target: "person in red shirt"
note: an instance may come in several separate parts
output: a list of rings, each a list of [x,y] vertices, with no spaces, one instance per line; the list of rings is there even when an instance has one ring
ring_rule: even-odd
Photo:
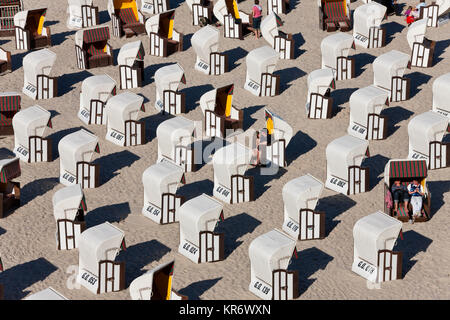
[[[255,0],[254,3],[254,5],[252,9],[253,29],[254,29],[255,37],[258,39],[261,35],[260,27],[262,16],[262,8],[259,4],[259,0]]]

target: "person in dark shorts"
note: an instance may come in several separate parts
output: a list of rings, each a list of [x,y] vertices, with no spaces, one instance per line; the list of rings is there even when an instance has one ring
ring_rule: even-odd
[[[401,184],[401,180],[395,180],[393,186],[392,184],[391,190],[394,202],[394,213],[398,213],[398,204],[401,199],[404,203],[405,212],[409,215],[408,210],[409,194],[405,186]]]
[[[254,5],[252,9],[253,29],[254,29],[255,37],[258,39],[261,35],[260,27],[262,16],[262,8],[259,4],[259,0],[255,0],[254,3]]]

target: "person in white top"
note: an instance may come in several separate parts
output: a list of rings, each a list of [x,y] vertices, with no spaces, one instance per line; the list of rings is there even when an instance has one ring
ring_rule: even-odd
[[[409,221],[413,223],[415,218],[421,215],[423,200],[424,193],[423,188],[416,178],[408,185],[407,189],[410,196],[410,202],[412,206],[413,210],[413,220]]]

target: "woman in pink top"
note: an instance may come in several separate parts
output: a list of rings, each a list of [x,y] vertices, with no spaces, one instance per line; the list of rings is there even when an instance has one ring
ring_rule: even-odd
[[[259,0],[255,0],[254,3],[254,5],[252,9],[253,27],[255,35],[257,39],[260,37],[260,27],[262,16],[262,8],[259,4]]]

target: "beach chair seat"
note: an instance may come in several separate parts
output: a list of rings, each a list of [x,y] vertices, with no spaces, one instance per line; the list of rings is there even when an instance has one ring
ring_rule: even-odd
[[[321,0],[319,4],[319,20],[322,30],[327,30],[327,32],[331,32],[337,30],[338,28],[343,32],[347,32],[352,28],[351,24],[350,11],[349,6],[347,0]]]
[[[275,70],[276,64],[280,56],[280,54],[272,48],[266,45],[261,47],[254,49],[247,54],[246,59],[247,70],[244,88],[257,96],[277,96],[280,92],[280,76],[273,73]]]
[[[15,32],[14,31],[14,15],[20,11],[24,10],[23,1],[21,0],[2,0],[0,3],[0,37],[5,37],[14,36]]]
[[[450,97],[450,73],[446,73],[436,78],[433,83],[432,87],[433,101],[432,106],[432,110],[449,118],[450,118],[450,103],[449,105]]]
[[[77,31],[75,35],[75,45],[77,61],[77,65],[79,69],[91,69],[91,68],[107,66],[113,64],[113,52],[111,47],[108,43],[110,36],[108,27],[101,26]]]
[[[12,124],[12,120],[15,114],[20,111],[21,105],[21,97],[19,93],[13,92],[2,92],[0,95],[0,135],[14,135],[14,128]]]
[[[138,10],[136,0],[108,0],[108,4],[107,6],[109,15],[111,18],[111,22],[112,32],[114,36],[119,37],[126,35],[127,38],[132,36],[141,34],[145,33],[145,19],[142,13]]]
[[[20,50],[28,50],[51,46],[51,32],[49,27],[44,27],[44,25],[47,8],[40,8],[42,9],[26,10],[17,12],[14,17],[14,24],[16,48]]]
[[[21,170],[20,165],[19,158],[4,158],[0,160],[0,218],[3,218],[9,212],[19,207],[20,207],[20,183],[13,180],[21,175]]]

